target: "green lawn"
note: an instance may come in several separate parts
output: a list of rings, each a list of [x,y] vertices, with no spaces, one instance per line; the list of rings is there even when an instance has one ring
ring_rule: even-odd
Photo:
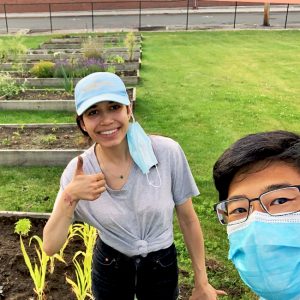
[[[211,172],[213,164],[224,149],[237,139],[249,133],[268,130],[284,129],[299,132],[300,112],[300,31],[217,31],[144,33],[141,81],[137,88],[136,117],[148,132],[156,133],[172,137],[182,145],[190,164],[191,168],[202,195],[194,199],[195,206],[204,231],[210,279],[217,288],[224,288],[230,295],[221,299],[255,299],[239,279],[233,267],[227,260],[228,247],[225,228],[219,225],[212,211],[212,204],[217,201],[217,195],[213,188]],[[31,210],[50,211],[58,187],[61,168],[0,168],[0,210]],[[72,122],[73,115],[63,114],[33,112],[27,113],[0,111],[0,123],[49,122]],[[190,269],[183,243],[176,228],[175,236],[179,254],[181,269]],[[182,282],[192,283],[192,276],[182,276]]]

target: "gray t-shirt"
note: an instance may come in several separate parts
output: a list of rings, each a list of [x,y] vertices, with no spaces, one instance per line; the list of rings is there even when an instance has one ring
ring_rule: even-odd
[[[173,214],[174,206],[182,204],[189,198],[200,194],[192,175],[186,158],[179,144],[170,138],[158,136],[151,136],[153,149],[158,161],[157,168],[153,167],[146,177],[133,162],[128,179],[124,186],[119,190],[114,190],[106,186],[107,190],[95,201],[79,201],[74,214],[75,220],[83,221],[97,228],[104,242],[117,250],[129,256],[140,255],[145,255],[150,252],[155,251],[169,247],[173,241]],[[83,169],[85,174],[94,174],[101,171],[94,151],[95,144],[82,154],[83,160]],[[57,198],[72,178],[77,164],[77,158],[73,158],[62,174],[60,191]],[[151,186],[148,181],[152,182]]]

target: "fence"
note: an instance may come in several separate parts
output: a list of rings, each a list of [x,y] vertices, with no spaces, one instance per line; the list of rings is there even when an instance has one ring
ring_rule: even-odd
[[[248,2],[221,1],[173,0],[162,1],[156,0],[139,0],[117,1],[109,0],[98,2],[72,2],[68,3],[48,2],[39,3],[35,0],[31,0],[37,3],[5,3],[0,6],[0,28],[3,33],[14,32],[25,28],[30,32],[64,30],[79,30],[94,31],[98,29],[136,29],[140,30],[171,29],[188,29],[228,27],[256,27],[261,26],[264,7],[262,0],[244,0]],[[273,27],[287,28],[288,22],[288,16],[290,16],[290,27],[300,28],[300,11],[299,0],[289,0],[293,4],[278,5],[274,4],[271,8]],[[288,0],[272,0],[282,3]],[[261,3],[251,3],[252,1]]]

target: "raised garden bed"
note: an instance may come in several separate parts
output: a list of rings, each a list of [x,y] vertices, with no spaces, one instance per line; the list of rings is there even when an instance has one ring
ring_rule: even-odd
[[[32,260],[37,258],[34,247],[35,243],[33,241],[31,246],[28,246],[30,237],[34,235],[42,236],[42,231],[48,215],[25,213],[0,212],[0,225],[1,229],[0,250],[0,282],[1,290],[0,299],[8,299],[12,300],[23,299],[36,299],[35,294],[33,290],[34,286],[28,270],[25,264],[23,256],[20,247],[20,238],[14,231],[14,227],[19,218],[25,217],[31,219],[32,228],[28,237],[23,237],[23,241],[29,256]],[[74,255],[79,249],[84,250],[82,241],[78,238],[74,238],[68,245],[64,253],[64,258],[67,263],[66,265],[56,260],[53,274],[47,273],[46,282],[47,282],[45,292],[48,300],[66,299],[71,300],[76,300],[76,296],[72,293],[71,286],[65,281],[65,274],[74,279],[74,267],[72,261]]]
[[[23,241],[29,256],[33,260],[36,256],[33,241],[31,246],[28,246],[29,240],[31,236],[36,235],[42,237],[42,231],[49,215],[50,214],[0,211],[0,225],[1,229],[0,250],[0,287],[2,287],[0,295],[0,300],[25,300],[36,299],[33,290],[34,286],[20,249],[20,240],[18,235],[14,231],[16,222],[21,218],[26,218],[30,219],[32,226],[28,237],[23,237]],[[47,300],[58,300],[62,299],[73,300],[77,299],[71,290],[71,286],[65,281],[65,275],[75,280],[74,271],[72,260],[75,253],[80,250],[84,251],[84,246],[82,240],[75,236],[68,244],[64,252],[65,264],[56,260],[53,274],[47,273],[46,278],[46,282],[45,295]],[[180,286],[180,300],[188,300],[192,289],[185,286]],[[180,271],[183,277],[187,275]]]
[[[54,51],[50,51],[52,52],[50,54],[48,50],[46,50],[41,53],[40,54],[38,50],[32,50],[27,54],[21,55],[18,57],[18,61],[25,62],[38,61],[42,60],[53,61],[57,59],[58,58],[54,55]],[[109,48],[103,52],[103,58],[106,59],[111,56],[114,55],[118,55],[124,58],[124,60],[128,61],[129,59],[129,55],[127,49],[125,50],[121,50],[118,48]],[[74,53],[69,50],[66,53],[65,51],[60,49],[56,49],[55,52],[60,52],[60,55],[59,55],[61,59],[66,59],[70,58],[70,54],[72,54],[72,57],[76,59],[77,58],[81,58],[83,55],[83,53],[78,51]],[[142,51],[140,50],[135,50],[133,56],[133,60],[135,61],[139,61],[139,60],[142,56]],[[6,61],[13,61],[15,60],[15,56],[9,56]]]
[[[45,87],[60,88],[64,86],[64,78],[40,78],[24,77],[26,78],[14,77],[18,74],[14,74],[13,78],[17,84],[26,84],[26,86],[31,87],[39,87],[37,88]],[[123,81],[125,85],[134,85],[138,83],[139,79],[139,70],[135,71],[137,72],[133,72],[132,71],[133,75],[119,75],[120,77]],[[77,83],[81,78],[74,78],[73,81],[74,87]]]
[[[14,124],[2,124],[0,127],[0,165],[5,166],[64,166],[73,158],[79,155],[92,144],[90,140],[81,133],[76,124],[28,124],[24,125]]]
[[[134,71],[139,69],[141,65],[141,60],[137,60],[139,61],[126,61],[123,63],[106,63],[104,64],[108,67],[114,67],[116,71],[120,72],[125,71]],[[0,70],[9,71],[20,70],[21,68],[26,71],[31,69],[35,64],[34,62],[28,63],[24,62],[26,63],[4,63],[0,64]]]
[[[72,94],[67,93],[63,90],[55,90],[35,89],[30,90],[26,90],[17,95],[7,99],[0,100],[0,110],[43,110],[62,111],[66,111],[75,112],[74,98]],[[136,88],[128,87],[127,92],[134,108],[135,107],[136,93]]]

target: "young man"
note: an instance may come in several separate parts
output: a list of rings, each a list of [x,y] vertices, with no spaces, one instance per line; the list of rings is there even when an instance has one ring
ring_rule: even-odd
[[[219,202],[214,207],[221,224],[227,225],[227,231],[230,244],[229,258],[234,263],[243,281],[262,299],[273,300],[293,300],[300,299],[300,163],[300,134],[284,131],[274,131],[248,135],[234,143],[231,147],[224,152],[215,164],[213,173],[215,185],[219,193]]]

